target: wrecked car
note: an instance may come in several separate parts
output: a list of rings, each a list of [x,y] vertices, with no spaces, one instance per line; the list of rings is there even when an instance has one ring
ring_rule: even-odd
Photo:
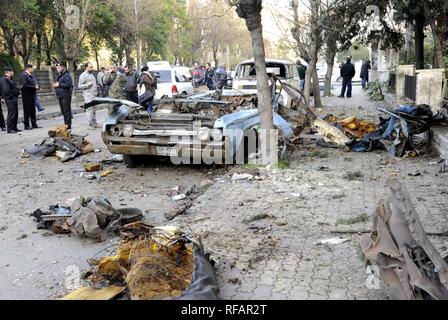
[[[125,163],[129,167],[133,167],[137,164],[139,157],[144,156],[170,157],[174,164],[190,164],[192,159],[194,164],[230,164],[246,162],[252,151],[256,152],[257,141],[253,143],[247,143],[253,137],[258,137],[255,133],[260,124],[260,118],[257,108],[258,101],[255,95],[249,95],[233,90],[224,90],[217,94],[211,91],[187,98],[161,99],[156,104],[155,112],[149,114],[139,105],[129,101],[106,98],[97,98],[85,108],[96,105],[105,104],[109,105],[109,115],[103,126],[102,137],[110,152],[116,154],[123,154]],[[279,95],[274,92],[272,102],[274,113],[274,124],[284,138],[289,139],[294,136],[294,126],[277,113],[279,109]]]

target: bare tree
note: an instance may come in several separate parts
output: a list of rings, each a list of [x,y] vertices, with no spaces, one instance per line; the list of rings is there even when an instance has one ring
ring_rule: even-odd
[[[321,107],[320,86],[316,66],[317,66],[319,50],[322,43],[321,35],[322,31],[320,20],[321,4],[321,0],[309,0],[309,16],[305,23],[299,19],[299,0],[291,0],[291,8],[293,12],[293,20],[294,26],[292,29],[293,36],[295,40],[303,58],[308,61],[309,67],[307,68],[305,84],[305,90],[304,94],[307,105],[310,104],[311,91],[313,86],[314,103],[315,107]],[[308,38],[310,43],[304,43],[304,38]]]
[[[63,26],[64,49],[65,57],[67,61],[67,67],[71,69],[79,58],[80,48],[84,39],[86,26],[89,22],[92,3],[92,0],[54,0],[53,3],[56,11],[61,19]]]
[[[243,18],[250,33],[254,58],[256,71],[258,103],[258,109],[260,116],[261,128],[269,131],[274,128],[273,121],[273,112],[271,102],[271,94],[266,66],[265,47],[263,35],[262,18],[261,14],[262,8],[262,0],[228,0],[229,4],[236,7],[236,11],[239,17]],[[272,156],[271,152],[278,152],[275,150],[270,150],[270,144],[262,140],[262,145],[266,147],[266,154]],[[266,138],[261,135],[261,139]]]

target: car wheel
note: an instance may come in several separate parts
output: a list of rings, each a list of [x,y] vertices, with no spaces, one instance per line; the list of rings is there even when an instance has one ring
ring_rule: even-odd
[[[129,168],[135,168],[137,165],[137,157],[133,155],[123,155],[124,164]]]

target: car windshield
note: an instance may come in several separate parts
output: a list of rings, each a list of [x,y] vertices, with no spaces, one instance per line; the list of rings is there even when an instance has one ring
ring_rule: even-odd
[[[157,83],[171,83],[172,81],[172,76],[171,78],[172,72],[171,70],[164,70],[158,71],[156,70],[152,72],[161,76],[157,79]]]
[[[235,76],[239,79],[247,79],[247,80],[256,78],[256,71],[254,63],[250,63],[246,64],[240,65]],[[275,69],[280,72],[279,73],[279,77],[282,78],[288,78],[287,73],[286,67],[284,64],[276,63],[266,63],[266,68],[269,69]]]

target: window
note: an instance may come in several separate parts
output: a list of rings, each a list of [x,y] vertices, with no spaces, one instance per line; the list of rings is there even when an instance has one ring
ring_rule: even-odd
[[[157,80],[158,83],[171,83],[172,81],[172,72],[173,71],[169,70],[156,71],[158,70],[152,72],[159,76]]]

